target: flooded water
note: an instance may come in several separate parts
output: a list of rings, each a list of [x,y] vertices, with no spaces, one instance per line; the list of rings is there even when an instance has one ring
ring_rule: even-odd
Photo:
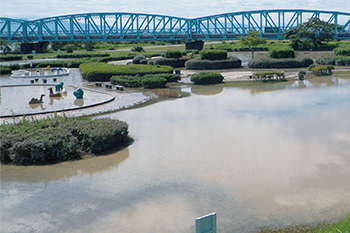
[[[183,86],[183,91],[191,93],[191,97],[157,103],[149,106],[101,116],[123,120],[129,124],[129,131],[135,142],[124,150],[104,156],[50,166],[29,167],[1,166],[1,203],[2,207],[1,226],[3,232],[194,232],[194,218],[214,212],[217,213],[218,232],[255,232],[261,227],[283,227],[301,224],[311,224],[336,221],[350,212],[350,79],[346,76],[331,77],[251,88],[240,88],[215,86],[202,88]]]

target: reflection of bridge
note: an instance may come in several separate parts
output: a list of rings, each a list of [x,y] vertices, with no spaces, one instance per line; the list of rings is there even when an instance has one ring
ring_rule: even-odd
[[[283,39],[282,34],[286,30],[301,24],[311,18],[319,18],[324,21],[342,26],[342,29],[336,30],[335,39],[350,39],[350,13],[324,11],[302,10],[263,10],[259,11],[254,11],[231,13],[210,16],[192,19],[173,17],[169,16],[129,13],[99,13],[68,15],[34,20],[29,21],[6,18],[0,18],[0,39],[12,42],[39,42],[62,41],[120,41],[131,40],[135,41],[144,40],[235,40],[240,36],[246,35],[249,30],[261,31],[263,36],[268,39]]]

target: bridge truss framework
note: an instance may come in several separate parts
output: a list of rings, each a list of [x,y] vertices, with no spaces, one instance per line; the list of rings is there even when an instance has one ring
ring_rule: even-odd
[[[324,11],[302,10],[263,10],[259,11],[253,11],[230,13],[209,16],[191,19],[159,15],[128,13],[98,13],[67,15],[40,19],[30,21],[7,18],[0,18],[0,39],[12,42],[37,42],[70,41],[125,41],[129,40],[133,41],[148,40],[184,40],[188,41],[199,40],[237,40],[241,36],[246,36],[249,30],[253,30],[262,32],[262,36],[268,39],[283,39],[283,32],[291,28],[299,25],[307,21],[311,18],[318,18],[327,22],[342,26],[340,30],[336,29],[334,39],[350,39],[350,13]]]

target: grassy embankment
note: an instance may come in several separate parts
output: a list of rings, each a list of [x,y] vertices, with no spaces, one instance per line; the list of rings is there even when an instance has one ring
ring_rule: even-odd
[[[350,213],[347,217],[334,224],[320,224],[316,226],[307,226],[305,225],[276,230],[270,229],[263,229],[258,233],[350,233]]]

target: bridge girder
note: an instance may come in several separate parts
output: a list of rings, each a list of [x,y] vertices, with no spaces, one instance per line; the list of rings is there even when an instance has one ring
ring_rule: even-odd
[[[253,30],[262,32],[262,36],[268,39],[283,39],[283,32],[291,28],[299,25],[311,18],[319,18],[324,21],[342,26],[341,30],[336,31],[335,39],[350,39],[350,13],[324,11],[302,10],[289,10],[272,10],[250,11],[220,14],[191,19],[160,15],[128,13],[97,13],[69,15],[39,19],[30,21],[12,19],[8,18],[0,18],[0,39],[12,42],[38,42],[65,41],[125,41],[130,40],[134,41],[147,40],[235,40],[247,34],[249,30]]]

